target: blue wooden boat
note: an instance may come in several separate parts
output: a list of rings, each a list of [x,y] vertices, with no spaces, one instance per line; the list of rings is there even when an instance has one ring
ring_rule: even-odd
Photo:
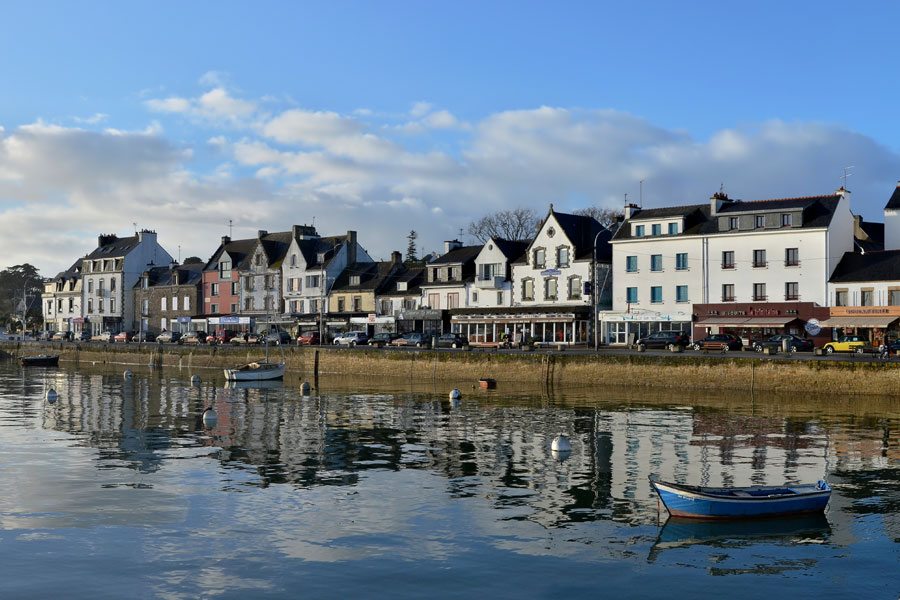
[[[779,486],[725,487],[719,488],[687,485],[665,482],[651,475],[650,482],[671,516],[685,518],[712,519],[757,518],[823,512],[831,496],[831,488],[826,482],[821,480],[814,484],[786,484]]]
[[[45,355],[24,356],[20,357],[20,363],[24,366],[36,366],[53,367],[58,366],[59,355]]]

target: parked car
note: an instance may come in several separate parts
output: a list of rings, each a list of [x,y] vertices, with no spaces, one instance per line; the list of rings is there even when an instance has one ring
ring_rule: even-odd
[[[260,344],[262,337],[260,334],[255,333],[243,332],[235,335],[229,342],[233,345],[242,345],[240,344],[253,345]]]
[[[100,333],[96,334],[91,337],[91,341],[96,341],[101,342],[112,343],[114,340],[114,336],[113,332],[107,330]]]
[[[133,340],[134,333],[132,332],[123,331],[115,334],[113,337],[114,342],[119,343],[127,343]]]
[[[743,346],[742,341],[734,335],[728,334],[712,334],[696,342],[693,345],[694,350],[715,350],[725,352],[733,350],[741,350]]]
[[[135,334],[132,341],[137,342],[154,342],[156,339],[156,335],[149,331],[141,331]]]
[[[676,346],[683,348],[687,347],[690,343],[689,336],[681,331],[669,330],[652,332],[650,335],[637,340],[636,344],[639,350],[650,349],[671,349]]]
[[[773,348],[778,350],[782,350],[784,340],[789,340],[790,348],[794,351],[811,351],[815,348],[812,340],[791,334],[775,334],[766,339],[753,342],[753,347],[756,352],[762,352],[766,348]]]
[[[402,336],[399,335],[401,334],[385,332],[381,332],[374,335],[368,342],[369,345],[379,347],[384,347],[391,344],[395,340]]]
[[[458,333],[453,332],[441,334],[436,341],[436,347],[443,348],[461,348],[468,345],[468,338]]]
[[[237,335],[234,331],[224,329],[220,329],[216,331],[214,335],[208,337],[208,342],[211,343],[223,344],[228,343]]]
[[[186,344],[206,344],[208,335],[205,331],[196,330],[187,333],[183,335],[179,343]]]
[[[365,332],[359,331],[351,331],[339,335],[334,338],[333,345],[343,345],[354,346],[367,344],[368,340],[368,336]]]
[[[319,331],[310,331],[301,334],[297,339],[297,345],[317,345],[321,343]]]
[[[265,336],[265,343],[273,345],[286,344],[290,344],[292,340],[292,336],[287,331],[279,330],[271,331]]]
[[[157,343],[181,343],[182,334],[179,332],[163,331],[156,338]]]
[[[45,331],[41,331],[36,337],[37,340],[42,341],[49,341],[52,339],[55,332],[49,330]]]
[[[409,332],[396,339],[391,342],[391,346],[413,346],[419,348],[427,346],[430,342],[430,335],[427,335],[421,332]]]
[[[71,339],[73,334],[69,331],[57,331],[52,333],[51,341],[67,341]]]
[[[823,348],[826,354],[832,354],[835,352],[855,352],[861,354],[865,352],[866,347],[869,343],[867,339],[857,335],[844,335],[837,340],[824,344]]]
[[[91,335],[89,331],[85,330],[84,330],[74,336],[77,341],[91,341],[92,336]]]

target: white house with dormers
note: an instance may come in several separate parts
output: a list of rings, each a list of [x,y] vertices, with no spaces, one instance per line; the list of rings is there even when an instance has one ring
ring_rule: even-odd
[[[494,343],[508,335],[514,343],[529,338],[544,343],[575,344],[588,344],[591,340],[590,324],[593,318],[592,293],[589,285],[594,281],[593,273],[603,273],[596,279],[610,283],[606,267],[610,261],[610,251],[608,243],[611,233],[592,217],[556,212],[551,204],[547,215],[540,224],[534,239],[528,244],[522,256],[511,264],[512,280],[511,285],[512,303],[509,308],[498,309],[492,314],[468,324],[468,329],[460,329],[478,342]]]
[[[99,235],[97,248],[83,259],[81,268],[82,290],[83,327],[93,334],[98,334],[104,331],[132,331],[137,329],[134,311],[133,290],[142,273],[151,267],[171,264],[173,257],[159,245],[155,231],[141,230],[131,237],[120,238],[115,235]]]
[[[301,329],[319,328],[321,333],[325,333],[328,294],[335,281],[349,264],[375,262],[357,240],[357,233],[349,230],[345,236],[320,237],[313,226],[293,226],[290,242],[281,267],[285,320],[295,320]],[[331,328],[346,328],[347,322],[333,322]]]
[[[854,218],[850,211],[850,193],[842,188],[832,195],[753,201],[733,200],[718,192],[705,204],[643,210],[633,205],[626,207],[625,220],[613,239],[613,310],[601,313],[601,334],[606,344],[625,344],[658,330],[672,329],[690,332],[692,327],[709,332],[745,333],[753,328],[765,333],[797,330],[813,308],[828,305],[827,282],[844,253],[854,248]]]
[[[483,246],[463,246],[459,240],[444,241],[444,254],[427,264],[425,272],[425,279],[421,284],[423,308],[445,311],[469,307],[471,303],[471,292],[475,289],[471,286],[475,278],[475,260],[481,251]]]
[[[512,263],[520,259],[528,249],[529,241],[513,241],[500,238],[491,238],[483,245],[481,250],[475,259],[475,279],[469,285],[469,306],[475,308],[487,308],[508,307],[512,306]]]
[[[44,326],[46,331],[80,333],[83,325],[82,302],[82,287],[81,274],[82,262],[80,258],[76,263],[44,284],[44,291],[42,295],[42,307]]]

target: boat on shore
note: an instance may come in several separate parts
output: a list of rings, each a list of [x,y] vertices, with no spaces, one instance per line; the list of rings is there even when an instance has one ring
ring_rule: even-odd
[[[19,359],[22,366],[34,366],[53,367],[58,366],[59,355],[49,355],[43,354],[41,355],[23,356]]]
[[[662,481],[651,475],[650,483],[671,516],[696,519],[732,519],[772,517],[823,512],[830,498],[831,488],[826,481],[821,480],[814,484],[786,484],[778,486],[720,487],[693,486]]]

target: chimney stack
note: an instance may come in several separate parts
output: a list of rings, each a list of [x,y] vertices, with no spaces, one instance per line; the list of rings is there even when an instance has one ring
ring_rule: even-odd
[[[629,203],[624,206],[624,220],[627,220],[631,218],[634,209],[638,208],[637,204]]]
[[[221,244],[224,246],[231,242],[231,238],[228,236],[222,236],[221,239]]]
[[[356,231],[348,230],[346,238],[347,248],[347,265],[357,262],[357,235]]]
[[[402,256],[401,252],[397,251],[393,251],[391,254],[391,262],[394,264],[400,264],[402,261]]]
[[[444,255],[454,250],[462,247],[462,243],[458,240],[454,239],[455,240],[444,241]],[[552,211],[552,204],[551,209]]]
[[[319,237],[317,232],[314,226],[307,225],[292,225],[292,235],[296,240],[311,239]]]
[[[98,246],[100,247],[105,246],[114,242],[118,239],[117,235],[113,234],[100,234],[98,237]]]
[[[710,216],[716,216],[720,208],[726,203],[732,203],[728,196],[725,192],[720,191],[713,194],[710,198]]]
[[[258,239],[260,239],[267,235],[269,231],[265,230],[258,230]]]

